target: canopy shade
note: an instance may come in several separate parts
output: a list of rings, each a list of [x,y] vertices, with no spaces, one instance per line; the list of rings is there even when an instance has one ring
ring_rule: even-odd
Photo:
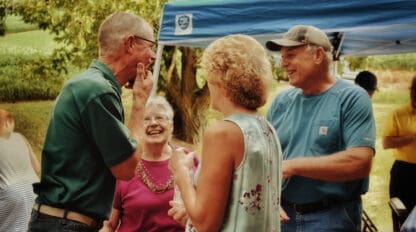
[[[325,31],[329,37],[334,47],[334,56],[336,60],[341,56],[362,56],[416,52],[416,1],[412,0],[308,0],[225,0],[198,1],[182,0],[166,3],[163,10],[158,38],[160,45],[199,47],[204,47],[214,40],[225,35],[240,33],[250,35],[257,39],[264,45],[267,40],[279,38],[292,26],[298,24],[313,25]]]

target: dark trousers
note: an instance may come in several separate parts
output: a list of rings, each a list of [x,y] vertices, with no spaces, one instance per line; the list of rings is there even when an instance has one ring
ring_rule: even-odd
[[[82,223],[70,220],[51,216],[40,213],[32,209],[31,219],[30,219],[28,232],[98,232],[99,228],[92,228]]]
[[[390,198],[394,197],[398,197],[404,204],[410,212],[416,204],[416,184],[414,184],[416,179],[416,164],[413,164],[401,161],[395,161],[392,167],[390,174],[390,186],[389,190],[390,194]],[[400,231],[400,226],[402,222],[400,220],[396,214],[392,211],[393,227],[394,231]]]

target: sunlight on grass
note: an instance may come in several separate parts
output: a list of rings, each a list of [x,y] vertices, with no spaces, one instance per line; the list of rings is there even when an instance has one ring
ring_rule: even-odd
[[[8,34],[15,33],[32,30],[37,30],[37,25],[31,24],[27,24],[22,21],[22,17],[21,16],[11,15],[7,15],[6,20],[7,29],[6,33]]]
[[[394,161],[394,159],[391,150],[384,150],[382,146],[382,133],[388,114],[399,104],[386,104],[374,103],[373,105],[376,124],[376,133],[377,137],[376,144],[376,154],[373,160],[372,169],[370,175],[370,185],[369,192],[363,196],[363,206],[369,216],[380,231],[392,231],[391,212],[388,205],[389,197],[388,188],[389,190],[389,181],[390,177],[389,172]]]
[[[39,52],[46,53],[50,53],[58,46],[53,40],[53,36],[48,33],[48,32],[40,30],[34,31],[29,31],[18,33],[8,35],[4,37],[0,37],[0,49],[3,51],[9,51],[9,50],[13,53],[34,53]]]
[[[12,113],[15,119],[15,131],[23,134],[30,142],[40,161],[40,152],[42,148],[46,131],[49,115],[50,109],[52,105],[52,101],[25,101],[27,102],[11,103],[0,103],[0,109],[4,109]]]

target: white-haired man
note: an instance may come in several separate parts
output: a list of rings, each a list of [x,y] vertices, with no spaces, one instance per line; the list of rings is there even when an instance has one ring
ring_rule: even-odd
[[[283,166],[282,206],[287,215],[282,224],[282,231],[304,231],[308,232],[325,231],[361,231],[361,216],[362,208],[360,196],[368,190],[368,179],[375,146],[375,126],[371,104],[368,94],[361,88],[345,81],[334,78],[331,74],[330,67],[332,59],[332,46],[326,34],[316,27],[304,25],[295,25],[280,39],[269,41],[265,44],[269,50],[280,51],[282,59],[282,65],[289,77],[289,82],[294,88],[283,91],[275,98],[268,111],[267,118],[276,129],[281,142],[284,157]]]

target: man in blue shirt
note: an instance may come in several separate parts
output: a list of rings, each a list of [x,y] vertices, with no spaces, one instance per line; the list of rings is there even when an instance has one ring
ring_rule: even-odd
[[[268,111],[267,118],[275,128],[281,141],[284,159],[283,166],[282,206],[288,217],[286,222],[282,223],[282,231],[357,231],[361,231],[361,216],[362,208],[360,195],[368,191],[368,179],[375,146],[375,126],[371,104],[368,94],[362,88],[342,80],[338,80],[331,75],[330,67],[332,60],[332,46],[326,34],[318,28],[312,26],[298,25],[293,27],[280,39],[269,41],[265,45],[271,51],[280,51],[282,58],[282,65],[289,77],[289,83],[295,87],[282,92],[275,98]]]

